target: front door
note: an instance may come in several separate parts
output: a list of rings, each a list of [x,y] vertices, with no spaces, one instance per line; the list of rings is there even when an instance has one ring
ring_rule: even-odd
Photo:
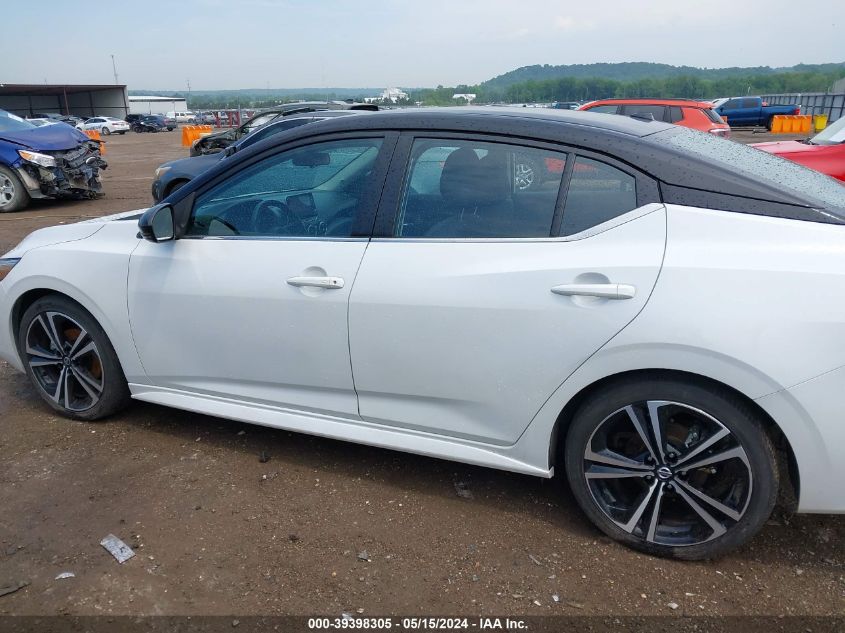
[[[353,237],[356,218],[375,209],[383,178],[384,138],[353,138],[311,144],[277,153],[245,166],[198,192],[184,238],[167,243],[142,242],[131,256],[129,278],[129,311],[134,339],[149,381],[155,385],[267,405],[357,418],[357,404],[350,365],[347,319],[349,294],[367,246],[367,236]]]
[[[638,177],[606,162],[546,149],[470,140],[416,138],[412,145],[392,237],[374,238],[365,254],[350,301],[350,345],[361,416],[365,421],[501,445],[513,444],[554,390],[582,363],[635,318],[647,301],[660,269],[665,240],[665,211],[660,203],[638,197]],[[527,160],[540,169],[538,185],[521,191],[515,168]]]

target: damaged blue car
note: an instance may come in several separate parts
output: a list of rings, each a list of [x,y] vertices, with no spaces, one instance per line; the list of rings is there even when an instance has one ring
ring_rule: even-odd
[[[101,156],[99,143],[67,124],[59,123],[39,127],[11,113],[0,110],[0,213],[24,209],[33,198],[95,198],[103,195],[99,172],[107,167],[107,163]]]

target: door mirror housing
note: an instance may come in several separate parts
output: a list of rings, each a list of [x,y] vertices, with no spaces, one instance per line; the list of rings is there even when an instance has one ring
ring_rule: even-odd
[[[173,208],[168,204],[161,204],[150,208],[142,215],[139,221],[139,229],[143,238],[152,242],[161,242],[170,241],[175,239],[175,230]]]

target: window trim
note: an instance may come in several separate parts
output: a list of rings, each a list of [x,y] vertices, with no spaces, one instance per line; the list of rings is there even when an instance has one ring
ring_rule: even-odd
[[[373,241],[478,242],[572,241],[600,233],[632,218],[617,223],[616,219],[628,217],[632,212],[638,217],[652,211],[640,212],[646,206],[652,204],[663,204],[661,190],[656,179],[633,166],[610,155],[594,150],[581,148],[561,143],[501,135],[460,132],[410,130],[402,132],[395,147],[376,217],[372,235]],[[429,140],[467,140],[515,145],[566,154],[566,162],[556,202],[550,235],[546,237],[464,238],[415,237],[398,237],[394,235],[395,224],[398,219],[406,180],[410,174],[410,163],[412,147],[417,138]],[[565,236],[559,235],[574,162],[579,156],[607,164],[635,178],[637,208],[576,234]]]
[[[399,135],[399,132],[379,130],[359,130],[351,132],[340,132],[301,137],[286,143],[269,147],[262,151],[243,159],[241,153],[235,154],[240,160],[235,161],[227,160],[227,168],[179,201],[174,206],[174,218],[177,229],[176,239],[224,240],[311,241],[349,241],[366,240],[371,237],[378,207],[385,185],[387,174]],[[242,170],[248,169],[253,165],[281,153],[306,146],[336,141],[356,140],[357,139],[381,139],[382,143],[377,157],[370,184],[363,192],[359,209],[352,223],[351,235],[342,237],[332,236],[217,236],[185,235],[197,198]],[[248,152],[263,141],[243,150]],[[268,138],[273,139],[276,135],[272,135]]]

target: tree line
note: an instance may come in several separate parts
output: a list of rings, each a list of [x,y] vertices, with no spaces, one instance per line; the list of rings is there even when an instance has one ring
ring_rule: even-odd
[[[669,77],[660,79],[648,78],[631,81],[597,78],[580,78],[566,77],[542,80],[528,80],[503,87],[481,84],[473,86],[442,87],[413,91],[409,94],[409,101],[430,105],[455,104],[452,95],[458,93],[473,93],[477,95],[475,103],[520,103],[570,101],[585,101],[606,98],[634,98],[641,97],[662,98],[677,97],[697,99],[708,99],[753,94],[764,94],[822,92],[829,90],[833,83],[845,74],[845,72],[797,72],[751,75],[710,79],[688,76]]]
[[[564,77],[541,80],[528,80],[504,86],[487,82],[476,85],[438,86],[434,88],[409,90],[409,98],[395,104],[387,103],[382,105],[410,106],[415,105],[438,106],[455,105],[453,95],[464,93],[476,94],[475,104],[504,103],[549,103],[557,101],[586,101],[605,98],[679,97],[696,99],[765,94],[823,92],[829,90],[833,83],[845,75],[845,70],[822,72],[815,71],[751,74],[741,76],[706,78],[688,75],[659,78],[644,78],[628,81],[603,78]],[[350,98],[359,102],[372,93],[363,93],[359,95],[305,92],[294,94],[269,94],[267,90],[194,94],[179,92],[176,96],[187,97],[190,109],[198,110],[233,109],[238,107],[253,109],[266,108],[301,100],[338,100]]]

